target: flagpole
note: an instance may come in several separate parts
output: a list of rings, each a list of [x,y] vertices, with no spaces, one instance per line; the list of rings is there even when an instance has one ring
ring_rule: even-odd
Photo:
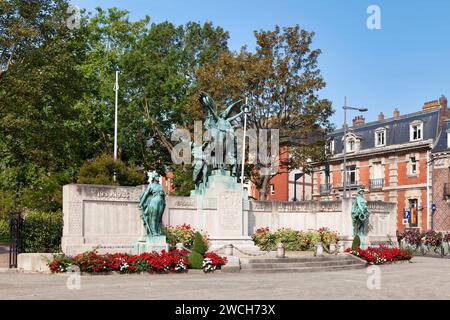
[[[116,70],[115,75],[115,84],[114,88],[115,94],[115,109],[114,130],[114,161],[118,160],[117,159],[118,153],[117,141],[118,123],[118,96],[119,86],[118,82],[119,72],[120,71]],[[116,172],[114,171],[113,178],[114,183],[116,180]]]
[[[118,160],[117,159],[117,141],[118,121],[118,93],[119,87],[118,80],[119,72],[120,71],[116,70],[116,76],[114,89],[115,91],[115,112],[114,131],[114,161]]]
[[[248,101],[248,97],[247,96],[245,100],[245,104],[246,106],[244,108],[245,112],[244,113],[244,123],[243,142],[242,154],[241,171],[241,178],[242,190],[244,187],[244,176],[245,158],[246,139],[246,132],[247,118],[247,114],[246,110]]]

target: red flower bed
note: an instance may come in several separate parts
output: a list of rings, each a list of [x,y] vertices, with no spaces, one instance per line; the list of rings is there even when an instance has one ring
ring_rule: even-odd
[[[181,272],[185,272],[189,266],[188,256],[189,252],[186,250],[176,250],[178,249],[167,252],[163,250],[161,253],[151,252],[153,253],[143,253],[139,255],[132,255],[120,253],[110,254],[99,254],[95,251],[86,252],[73,257],[62,255],[55,256],[53,260],[48,265],[51,271],[55,273],[59,273],[66,272],[70,269],[88,273],[106,273],[110,272],[131,273],[148,272],[152,273]],[[205,265],[207,265],[208,272],[220,269],[227,263],[226,257],[221,257],[213,252],[207,252],[204,257]]]
[[[221,267],[227,263],[227,261],[226,257],[221,257],[216,254],[216,253],[212,252],[208,252],[206,253],[205,253],[203,262],[202,267],[203,271],[206,273],[214,272],[216,270],[221,269]]]
[[[377,248],[369,247],[365,250],[358,248],[357,250],[353,250],[349,247],[346,251],[365,260],[370,264],[380,265],[382,264],[391,263],[399,261],[405,261],[409,260],[413,257],[405,250],[397,248],[390,248],[382,246]]]
[[[226,257],[221,257],[215,253],[213,252],[206,252],[204,258],[206,258],[211,259],[212,265],[217,268],[215,269],[219,269],[228,262]]]
[[[78,267],[80,272],[93,273],[99,273],[116,271],[123,273],[154,272],[183,272],[187,270],[189,263],[187,259],[188,253],[186,250],[174,250],[167,252],[163,250],[161,253],[151,252],[153,253],[143,253],[139,255],[132,255],[119,253],[113,254],[99,254],[95,251],[87,252],[74,257],[70,257],[63,255],[56,256],[48,265],[52,272],[59,273],[66,272],[69,267]]]

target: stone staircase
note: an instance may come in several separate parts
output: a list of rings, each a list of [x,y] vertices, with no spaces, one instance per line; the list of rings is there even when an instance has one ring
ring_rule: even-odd
[[[240,273],[290,273],[313,272],[336,271],[354,269],[361,269],[366,267],[366,262],[350,254],[340,254],[338,255],[327,255],[316,257],[312,256],[306,257],[296,257],[276,258],[272,257],[260,258],[240,258],[241,266]]]

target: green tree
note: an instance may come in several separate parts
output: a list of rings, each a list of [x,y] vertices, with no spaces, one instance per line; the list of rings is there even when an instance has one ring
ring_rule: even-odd
[[[43,180],[51,180],[54,173],[63,172],[75,172],[81,160],[77,127],[79,117],[74,105],[82,93],[86,79],[77,67],[84,61],[86,45],[82,31],[68,29],[66,23],[68,2],[61,0],[45,0],[27,1],[9,0],[0,2],[0,61],[1,65],[0,82],[0,188],[15,195],[22,203],[23,195],[41,189]]]
[[[199,114],[199,107],[195,102],[196,71],[199,67],[216,59],[222,51],[227,51],[228,33],[221,28],[208,23],[201,25],[197,23],[188,23],[181,27],[168,22],[150,24],[150,17],[131,23],[128,18],[128,12],[114,8],[106,10],[98,8],[96,14],[90,17],[87,26],[88,57],[80,68],[93,85],[85,93],[78,107],[90,129],[84,132],[86,141],[90,141],[90,146],[85,147],[87,158],[92,158],[99,154],[112,150],[114,117],[113,109],[114,103],[114,77],[116,68],[120,69],[119,90],[119,157],[124,161],[140,165],[148,169],[155,169],[163,173],[171,162],[170,152],[173,148],[169,137],[176,126],[190,127]]]
[[[195,184],[192,178],[193,176],[193,169],[191,165],[172,165],[171,168],[173,175],[172,185],[174,186],[175,190],[175,195],[182,196],[189,196],[191,191],[195,189]]]
[[[168,22],[158,24],[152,24],[145,37],[136,43],[133,51],[125,58],[123,81],[129,84],[124,93],[130,111],[125,116],[132,130],[127,130],[123,137],[126,145],[124,152],[132,159],[140,159],[145,167],[153,166],[159,169],[172,163],[170,153],[173,149],[170,138],[172,132],[176,127],[192,128],[195,120],[199,120],[201,113],[197,102],[196,79],[196,70],[206,63],[210,63],[218,57],[220,53],[227,50],[227,44],[228,34],[219,27],[214,27],[210,22],[203,25],[195,23],[189,23],[184,26],[176,26]],[[142,117],[135,117],[136,113]]]
[[[282,28],[276,25],[274,31],[255,31],[257,46],[254,53],[249,52],[245,46],[237,53],[224,52],[215,63],[206,65],[198,70],[198,78],[199,88],[210,93],[217,101],[226,102],[247,96],[255,107],[249,119],[249,126],[258,129],[280,129],[280,146],[287,146],[291,157],[286,161],[279,160],[280,169],[287,170],[291,168],[308,167],[308,159],[316,160],[324,158],[323,150],[325,133],[332,128],[329,119],[333,112],[331,102],[325,99],[319,99],[318,92],[326,85],[318,67],[318,58],[321,52],[319,49],[312,49],[312,41],[315,33],[303,30],[298,26]],[[259,189],[261,198],[265,199],[267,188],[274,175],[260,175],[261,166],[249,166],[246,170],[247,174]]]
[[[81,166],[77,182],[81,184],[115,185],[132,186],[141,185],[145,183],[145,173],[132,166],[128,166],[120,160],[114,160],[112,156],[106,155],[102,155],[91,161],[88,161]],[[116,180],[114,180],[114,175],[116,176]]]

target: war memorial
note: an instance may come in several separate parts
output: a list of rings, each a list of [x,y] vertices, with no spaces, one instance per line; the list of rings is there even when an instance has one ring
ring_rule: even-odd
[[[450,300],[450,113],[445,92],[448,88],[449,52],[447,16],[449,1],[408,3],[385,1],[375,3],[332,1],[182,1],[0,0],[0,304],[7,300],[38,300],[28,307],[13,303],[4,309],[23,316],[23,311],[55,317],[101,317],[130,318],[135,313],[157,319],[233,318],[278,319],[302,318],[306,312],[318,316],[348,314],[359,317],[414,313],[420,308],[418,300]],[[70,303],[57,313],[57,303],[42,300],[125,300],[129,305],[88,301],[88,308]],[[388,309],[378,302],[358,310],[356,300],[395,300]]]
[[[233,103],[219,114],[215,103],[207,94],[202,94],[200,101],[209,112],[205,124],[205,129],[213,132],[214,141],[231,141],[231,148],[226,148],[221,155],[225,162],[218,158],[217,150],[224,150],[219,147],[212,148],[212,154],[201,153],[202,157],[194,158],[194,174],[193,179],[197,184],[190,197],[165,196],[156,173],[149,172],[149,186],[133,187],[124,187],[72,184],[64,186],[63,193],[64,231],[62,241],[62,249],[64,253],[74,255],[96,248],[101,252],[124,252],[136,254],[147,251],[168,249],[165,239],[160,230],[161,225],[180,225],[187,224],[197,229],[206,231],[209,235],[209,249],[225,254],[227,246],[232,245],[234,256],[254,256],[262,253],[254,244],[250,236],[259,228],[268,227],[273,230],[284,228],[299,230],[326,228],[339,231],[341,251],[351,246],[354,235],[358,234],[363,239],[363,246],[367,247],[368,241],[377,242],[385,242],[396,237],[396,223],[395,204],[380,202],[365,202],[363,190],[356,200],[332,201],[283,202],[269,201],[251,201],[245,196],[242,184],[238,183],[237,170],[238,161],[236,149],[237,139],[230,121],[233,110],[238,104]],[[233,117],[241,116],[242,111]],[[213,160],[209,163],[207,157]]]

